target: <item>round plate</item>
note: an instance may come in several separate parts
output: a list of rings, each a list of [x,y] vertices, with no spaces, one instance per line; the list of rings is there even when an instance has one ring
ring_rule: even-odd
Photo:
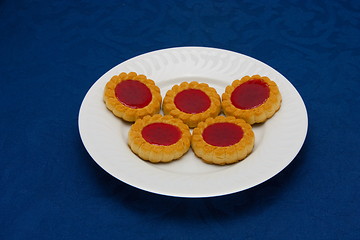
[[[130,59],[114,67],[97,80],[87,93],[82,103],[79,114],[79,129],[82,141],[89,154],[103,169],[116,178],[132,186],[151,192],[164,195],[182,197],[208,197],[224,195],[244,190],[264,182],[284,169],[295,157],[299,151],[306,137],[308,122],[306,109],[301,97],[295,88],[285,77],[269,66],[253,58],[234,52],[215,48],[197,47],[178,47],[151,52]],[[246,75],[256,75],[267,76],[278,84],[283,99],[281,108],[273,117],[264,123],[253,126],[256,140],[253,152],[244,160],[235,164],[224,166],[210,165],[195,156],[191,149],[181,159],[165,164],[154,164],[142,160],[131,151],[127,144],[127,134],[131,125],[114,116],[105,106],[103,99],[104,86],[112,76],[131,71],[143,74],[154,81],[160,89],[163,97],[171,87],[184,81],[193,81],[204,82],[215,88],[220,96],[225,90],[226,86]]]

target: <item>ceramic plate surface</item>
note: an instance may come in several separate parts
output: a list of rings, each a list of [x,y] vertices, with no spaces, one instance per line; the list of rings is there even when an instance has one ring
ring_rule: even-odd
[[[238,53],[220,49],[201,47],[179,47],[150,52],[130,59],[114,67],[97,80],[87,93],[82,103],[79,114],[79,129],[82,141],[88,152],[97,164],[114,177],[134,187],[151,192],[164,195],[182,197],[208,197],[224,195],[244,190],[257,185],[269,179],[284,169],[295,157],[303,145],[307,133],[308,121],[306,109],[301,96],[290,82],[278,72],[269,66],[253,58]],[[219,166],[206,164],[196,157],[191,149],[181,159],[165,164],[154,164],[142,160],[131,151],[127,144],[127,135],[131,124],[123,121],[113,115],[105,106],[103,99],[104,86],[112,76],[131,71],[143,74],[154,81],[160,87],[162,98],[171,87],[184,81],[193,81],[204,82],[215,88],[220,96],[225,90],[226,86],[246,75],[256,75],[267,76],[278,84],[283,99],[281,109],[270,119],[263,124],[253,126],[256,140],[253,152],[241,162],[225,166]]]

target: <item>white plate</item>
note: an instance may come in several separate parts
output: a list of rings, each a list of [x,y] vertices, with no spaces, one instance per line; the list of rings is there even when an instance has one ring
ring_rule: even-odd
[[[84,145],[91,156],[103,169],[116,178],[132,186],[151,192],[164,195],[183,197],[208,197],[228,194],[244,190],[264,182],[284,169],[295,157],[299,151],[306,137],[308,122],[306,109],[301,97],[295,88],[285,77],[269,66],[255,59],[238,53],[220,49],[201,47],[178,47],[151,52],[130,59],[111,69],[95,82],[86,95],[82,103],[79,114],[79,130]],[[193,154],[192,149],[179,160],[165,164],[153,164],[142,160],[132,153],[127,144],[127,136],[130,125],[115,117],[105,106],[103,100],[103,90],[105,85],[111,77],[120,73],[132,71],[144,74],[155,81],[160,88],[162,96],[174,85],[186,81],[192,81],[205,82],[216,89],[220,96],[231,82],[244,76],[257,74],[267,76],[278,84],[283,100],[281,108],[273,117],[263,124],[254,126],[256,140],[254,149],[251,155],[241,162],[226,166],[217,166],[204,163]]]

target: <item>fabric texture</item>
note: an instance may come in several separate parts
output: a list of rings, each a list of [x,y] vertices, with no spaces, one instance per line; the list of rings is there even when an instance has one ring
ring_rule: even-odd
[[[0,4],[0,191],[0,239],[239,239],[360,239],[359,211],[360,167],[359,141],[360,9],[359,1],[220,1],[159,1],[48,1],[2,0]],[[173,198],[150,193],[131,187],[107,174],[93,161],[81,143],[77,122],[80,105],[87,91],[96,80],[112,67],[132,57],[154,50],[180,46],[201,46],[223,48],[248,55],[266,63],[282,73],[298,90],[305,102],[309,117],[308,135],[302,149],[292,163],[279,174],[268,181],[245,191],[221,197],[198,199]]]

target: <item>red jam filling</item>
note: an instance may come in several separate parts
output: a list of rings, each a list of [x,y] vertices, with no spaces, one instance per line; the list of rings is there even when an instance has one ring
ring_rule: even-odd
[[[120,82],[115,88],[115,95],[120,102],[129,107],[135,109],[142,108],[146,106],[150,103],[152,99],[152,95],[150,90],[144,83],[134,80],[127,80]]]
[[[166,146],[171,145],[175,143],[180,139],[182,134],[180,129],[176,126],[170,124],[164,123],[153,123],[144,127],[142,131],[142,136],[145,140],[151,144],[160,145],[164,145]]]
[[[202,135],[204,140],[210,145],[222,147],[229,146],[233,145],[239,142],[242,138],[244,133],[241,127],[233,123],[229,123],[225,122],[226,123],[216,123],[209,126],[205,128]]]
[[[267,83],[259,79],[253,79],[242,84],[235,88],[231,96],[231,100],[233,105],[238,108],[243,109],[252,109],[257,107],[261,105],[268,99],[270,92],[269,87]]]
[[[174,102],[177,108],[185,113],[194,114],[200,113],[205,111],[209,108],[211,103],[210,99],[203,91],[196,89],[187,89],[182,91],[177,94],[174,100]]]

